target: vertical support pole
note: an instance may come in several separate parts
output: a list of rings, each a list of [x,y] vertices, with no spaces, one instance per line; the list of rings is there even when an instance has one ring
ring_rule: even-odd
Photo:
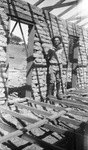
[[[74,43],[73,52],[73,57],[72,70],[72,88],[75,88],[77,83],[77,73],[78,59],[78,39],[76,39],[78,38],[74,39]]]
[[[29,35],[28,42],[27,55],[28,53],[27,60],[27,76],[26,89],[26,97],[31,97],[32,87],[32,74],[33,60],[33,50],[34,40],[35,30],[35,26],[31,25],[29,25],[29,34],[28,32]]]
[[[6,69],[7,75],[6,86],[7,84],[6,89],[6,105],[8,105],[8,91],[9,93],[8,88],[8,82],[9,70],[8,72],[9,68],[9,50],[10,36],[10,31],[11,21],[11,17],[9,17],[8,20],[8,31],[7,38],[7,42],[6,55]]]

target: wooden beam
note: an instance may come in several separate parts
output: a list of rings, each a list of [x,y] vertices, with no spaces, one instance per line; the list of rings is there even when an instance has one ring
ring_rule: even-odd
[[[61,107],[57,107],[54,105],[42,102],[39,102],[35,100],[31,100],[31,99],[26,97],[26,99],[27,99],[29,103],[33,103],[44,107],[47,108],[47,107],[50,108],[55,109],[59,111],[63,110],[61,109],[65,110]]]
[[[73,95],[71,95],[71,98],[77,100],[82,102],[80,103],[85,102],[83,103],[88,103],[88,97],[84,97]]]
[[[52,120],[53,122],[53,120],[58,118],[62,115],[68,112],[69,111],[71,110],[69,109],[65,109],[65,111],[61,111],[57,114],[52,115],[52,116],[47,119],[44,119],[37,122],[33,124],[29,125],[25,127],[20,130],[18,130],[9,134],[5,136],[0,138],[0,143],[6,142],[6,141],[11,139],[11,138],[23,135],[23,133],[25,133],[31,130],[31,129],[39,127],[49,122],[49,120]],[[58,150],[59,150],[59,149],[58,148]]]
[[[25,133],[19,138],[21,138],[31,143],[31,144],[36,143],[42,147],[46,149],[49,148],[47,149],[54,150],[66,150],[59,147],[60,143],[58,146],[58,147],[48,143],[42,140],[41,140],[35,136],[33,136]],[[48,128],[52,131],[54,131],[62,135],[64,135],[65,134],[67,130],[63,129],[59,129],[57,126],[56,128],[53,124],[50,128],[48,123],[47,125],[46,123],[46,128]],[[0,121],[0,127],[6,131],[10,132],[8,133],[15,132],[17,129],[14,127],[12,127],[8,125],[3,123]],[[77,135],[82,137],[82,134],[79,133],[75,131],[75,135]],[[70,130],[70,134],[72,132],[73,134],[74,131],[75,130],[71,131],[73,130]],[[5,138],[5,136],[1,138],[4,138],[3,141],[3,142],[7,142],[4,140]],[[87,138],[87,136],[84,137]],[[69,131],[68,132],[69,134]],[[9,141],[9,138],[8,139]]]
[[[46,0],[39,0],[35,3],[33,4],[36,6],[37,6],[43,2],[44,1]]]
[[[15,117],[26,121],[31,123],[35,123],[37,121],[39,120],[33,119],[32,118],[22,115],[21,114],[14,111],[12,111],[3,107],[0,106],[0,111],[5,112],[8,114],[9,114]]]
[[[34,42],[35,30],[35,26],[29,25],[29,31],[28,32],[29,36],[28,40],[28,44],[27,55],[28,53],[27,60],[27,75],[26,78],[27,76],[26,85],[26,97],[31,97],[32,89],[32,75],[33,61],[33,50]]]
[[[77,5],[77,1],[70,2],[66,3],[62,3],[65,1],[63,0],[64,1],[60,1],[52,6],[45,7],[41,8],[44,10],[48,10],[48,12],[52,11],[54,9],[68,6],[76,4],[74,5]]]
[[[43,128],[49,129],[50,131],[57,132],[59,134],[63,134],[67,131],[66,130],[62,128],[62,129],[58,127],[54,126],[56,125],[49,124],[45,123],[47,124],[44,124]],[[6,125],[6,123],[4,124],[1,120],[0,118],[0,127],[6,131],[11,132],[16,131],[18,129],[14,127],[14,128],[7,123]],[[64,118],[62,116],[63,120],[64,122]],[[36,119],[35,122],[37,122]],[[79,121],[75,121],[77,122]],[[67,122],[68,122],[68,121],[67,120]],[[70,120],[70,122],[71,122],[71,121]],[[77,124],[78,123],[76,123],[76,124]],[[42,128],[42,127],[41,126],[41,128]],[[23,137],[24,137],[24,136],[23,135]]]
[[[63,122],[67,124],[72,124],[76,126],[81,126],[79,125],[83,122],[80,122],[80,121],[69,118],[65,118],[64,116],[59,118],[60,122],[62,121]],[[71,112],[72,114],[72,111]],[[75,111],[74,110],[74,112],[75,112]]]
[[[84,109],[88,110],[88,106],[85,104],[86,105],[78,103],[70,101],[69,103],[67,99],[67,101],[65,100],[59,100],[53,97],[49,97],[51,98],[49,100],[55,103],[67,105],[66,106],[77,108]]]
[[[84,117],[87,117],[88,119],[88,113],[86,112],[81,111],[71,110],[70,113],[72,113],[72,114]]]
[[[12,34],[12,33],[14,30],[18,22],[16,20],[16,22],[10,34],[11,36]]]
[[[53,125],[46,124],[45,123],[44,128],[50,129],[48,130],[55,132],[59,134],[65,134],[67,130],[62,128],[62,129],[57,126]]]
[[[73,51],[73,58],[72,62],[73,60],[72,65],[72,88],[75,88],[77,84],[77,73],[78,59],[78,54],[79,48],[77,42],[78,44],[78,37],[75,41],[73,37],[74,42]],[[71,38],[72,38],[72,37],[71,36]]]
[[[10,105],[14,104],[14,102],[20,102],[18,103],[28,102],[28,100],[24,98],[14,98],[14,100],[9,100],[8,103]]]
[[[61,0],[52,6],[44,7],[41,9],[46,10],[49,12],[53,9],[58,6],[59,8],[59,5],[65,1],[66,0]]]
[[[70,103],[73,102],[74,103],[75,102],[79,104],[82,103],[75,100],[72,100],[72,98],[68,99],[69,98],[62,98],[62,100]],[[51,98],[57,100],[56,97],[49,95],[51,96],[48,96],[50,100]],[[57,106],[57,108],[58,108],[58,107]],[[62,108],[62,107],[61,106],[61,108]]]
[[[57,16],[60,17],[67,13],[68,12],[76,6],[76,4],[75,4],[71,6],[64,11]]]
[[[31,143],[32,144],[36,143],[45,148],[49,148],[51,150],[64,150],[66,149],[62,149],[58,147],[48,143],[42,140],[41,140],[38,138],[34,136],[24,133],[21,137],[23,139]],[[10,133],[15,132],[17,129],[14,127],[8,126],[10,125],[5,124],[0,121],[0,127],[6,131],[8,131]],[[7,142],[5,140],[5,136],[1,138],[4,138],[3,142]],[[66,133],[65,132],[65,130],[62,131],[64,132],[61,132],[59,129],[60,133]],[[9,137],[9,134],[8,135]],[[9,141],[9,138],[8,139]]]
[[[14,103],[15,105],[16,106],[22,109],[22,108],[28,110],[29,110],[35,113],[45,116],[51,116],[53,114],[46,112],[48,111],[41,110],[28,106],[22,105],[24,104]]]
[[[77,1],[71,1],[73,2],[69,2],[60,4],[59,8],[62,7],[70,6],[71,5],[75,5],[73,4],[77,5]]]
[[[9,74],[9,51],[10,37],[10,33],[11,21],[11,17],[8,17],[8,21],[7,30],[7,40],[6,53],[6,59],[5,66],[6,64],[5,68],[6,66],[6,71],[5,71],[7,75],[8,78]],[[3,78],[4,87],[5,91],[6,102],[5,103],[7,106],[8,102],[8,95],[9,91],[8,84],[8,80],[7,78],[5,82]],[[2,71],[1,68],[0,70]],[[1,74],[2,74],[2,73],[1,72]]]
[[[38,110],[33,108],[29,108],[31,107],[27,106],[17,103],[15,103],[15,105],[21,108],[28,109],[26,110],[31,110],[32,109],[33,112],[37,112],[39,114],[40,112],[40,114],[45,116],[46,114],[46,117],[51,116],[51,113],[46,113],[48,112]],[[70,119],[62,117],[58,119],[61,121],[63,118],[63,121],[65,121],[69,123],[72,123],[76,125],[77,125],[81,124],[75,120],[73,120],[69,118]],[[83,113],[84,116],[88,116],[88,113]],[[75,115],[77,113],[78,115],[79,112],[75,111],[74,110]],[[57,107],[56,107],[57,109],[59,108]],[[81,112],[80,114],[82,115],[82,114]],[[63,109],[63,108],[62,107],[62,109]],[[72,112],[72,111],[71,110],[71,112]]]
[[[34,18],[33,19],[30,15],[26,14],[24,13],[26,12],[21,12],[17,11],[17,17],[13,9],[10,9],[10,10],[7,8],[4,9],[4,10],[6,14],[12,18],[14,18],[14,20],[20,20],[18,21],[23,20],[23,22],[26,22],[34,24],[34,23],[38,23],[38,19]]]
[[[21,22],[18,22],[19,24],[20,29],[23,39],[25,47],[26,52],[26,56],[28,56],[27,48],[25,38],[21,24]]]

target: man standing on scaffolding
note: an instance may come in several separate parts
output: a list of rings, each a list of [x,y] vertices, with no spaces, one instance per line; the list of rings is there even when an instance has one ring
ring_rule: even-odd
[[[54,36],[52,39],[53,48],[48,51],[48,55],[49,69],[49,74],[50,78],[49,87],[48,96],[53,95],[54,93],[54,89],[55,83],[56,81],[56,95],[57,99],[60,99],[61,101],[62,98],[60,94],[60,90],[61,76],[62,69],[63,53],[63,48],[61,44],[62,44],[62,42],[61,37],[57,36]]]

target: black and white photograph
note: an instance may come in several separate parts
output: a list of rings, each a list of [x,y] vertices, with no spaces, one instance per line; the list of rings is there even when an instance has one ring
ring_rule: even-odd
[[[88,150],[88,0],[0,0],[0,150]]]

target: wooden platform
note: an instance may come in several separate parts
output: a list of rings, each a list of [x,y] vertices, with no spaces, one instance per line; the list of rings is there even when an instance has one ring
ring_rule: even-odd
[[[0,106],[0,133],[2,133],[0,137],[0,143],[3,144],[8,143],[8,141],[10,141],[14,138],[24,139],[26,141],[31,144],[35,144],[39,146],[41,148],[47,150],[76,150],[84,149],[86,150],[88,149],[87,142],[88,134],[87,136],[88,124],[88,100],[87,95],[84,97],[74,92],[74,94],[70,92],[70,97],[69,95],[65,95],[63,96],[63,100],[58,100],[54,97],[49,97],[49,101],[47,103],[43,102],[38,102],[30,99],[26,97],[22,99],[14,99],[13,101],[9,101],[8,106],[8,107],[4,106]]]

